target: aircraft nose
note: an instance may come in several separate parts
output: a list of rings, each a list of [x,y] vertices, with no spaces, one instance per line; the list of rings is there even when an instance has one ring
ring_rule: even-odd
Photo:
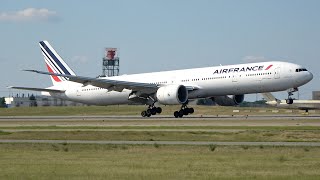
[[[308,78],[307,76],[308,81],[311,81],[313,78],[313,74],[312,73],[308,71],[309,75],[308,73]]]

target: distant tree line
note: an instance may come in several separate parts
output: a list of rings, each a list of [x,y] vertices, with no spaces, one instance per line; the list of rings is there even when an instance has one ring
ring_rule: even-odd
[[[267,106],[266,101],[267,100],[257,100],[259,101],[249,102],[245,101],[240,104],[239,106],[242,107],[265,107]]]
[[[210,106],[217,105],[215,103],[212,99],[206,98],[202,98],[204,99],[198,99],[197,101],[197,105],[205,105]]]
[[[1,98],[0,99],[0,108],[4,108],[7,107],[6,102],[4,97],[3,97]]]
[[[33,94],[29,97],[30,103],[29,107],[30,106],[31,107],[37,107],[38,106],[37,103],[36,98]]]
[[[264,100],[257,100],[259,101],[249,102],[245,101],[239,104],[238,106],[243,107],[263,107],[267,106],[266,101]],[[211,99],[207,98],[206,98],[204,99],[198,99],[197,101],[197,105],[203,105],[212,106],[217,104]]]

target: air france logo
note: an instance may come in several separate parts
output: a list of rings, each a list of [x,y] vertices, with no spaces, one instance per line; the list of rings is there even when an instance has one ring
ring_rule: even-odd
[[[220,74],[234,72],[250,72],[255,71],[268,70],[274,65],[269,65],[268,67],[264,69],[264,65],[260,66],[255,66],[247,67],[233,68],[223,69],[219,69],[215,70],[213,74]]]

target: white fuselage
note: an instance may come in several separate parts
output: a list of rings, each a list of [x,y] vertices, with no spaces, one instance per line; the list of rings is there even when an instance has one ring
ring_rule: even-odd
[[[171,84],[177,84],[187,86],[197,87],[198,89],[190,92],[188,96],[191,99],[202,98],[226,95],[238,95],[254,93],[270,92],[283,91],[291,88],[295,88],[305,84],[311,80],[313,76],[310,72],[306,71],[296,72],[296,69],[302,68],[300,65],[284,62],[271,61],[273,62],[267,62],[243,64],[211,67],[190,69],[169,71],[127,75],[106,78],[110,79],[137,82],[159,84],[159,86],[165,86]],[[65,93],[50,93],[51,96],[84,103],[98,105],[125,104],[132,102],[128,98],[131,90],[125,89],[120,92],[101,88],[89,85],[85,86],[82,84],[71,82],[64,82]]]

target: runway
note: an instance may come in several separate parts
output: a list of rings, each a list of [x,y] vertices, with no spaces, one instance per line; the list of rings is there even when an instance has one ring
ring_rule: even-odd
[[[69,120],[67,121],[80,120],[88,120],[86,121],[93,120],[119,120],[117,121],[126,120],[141,120],[145,121],[160,120],[191,120],[189,121],[196,120],[236,120],[234,119],[242,120],[240,119],[254,120],[287,119],[297,120],[302,119],[320,119],[320,115],[291,115],[276,114],[272,115],[199,115],[189,115],[182,118],[175,118],[170,115],[158,115],[144,118],[139,115],[135,116],[130,115],[130,116],[125,115],[115,116],[0,116],[0,122],[9,120],[14,121],[29,120],[38,121],[49,120],[64,121]]]
[[[32,126],[68,126],[72,127],[83,126],[95,126],[99,127],[120,126],[320,126],[320,115],[249,115],[251,116],[243,115],[238,115],[234,116],[230,115],[218,116],[198,116],[194,115],[181,118],[176,118],[169,116],[156,116],[148,118],[143,118],[139,116],[10,116],[8,117],[0,116],[0,127]]]
[[[215,142],[193,141],[98,141],[76,140],[0,140],[0,143],[39,143],[60,144],[64,143],[71,144],[102,144],[106,145],[107,144],[128,145],[152,145],[156,144],[161,145],[211,145],[232,146],[285,146],[303,146],[316,147],[320,147],[320,142]]]

